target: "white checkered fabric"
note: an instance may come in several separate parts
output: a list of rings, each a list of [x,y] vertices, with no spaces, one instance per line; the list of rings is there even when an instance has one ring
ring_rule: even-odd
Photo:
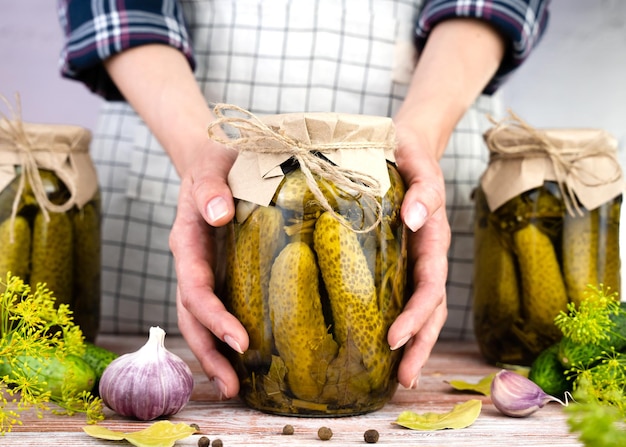
[[[182,1],[197,61],[196,75],[208,103],[225,102],[235,104],[259,115],[309,111],[338,112],[393,116],[406,92],[406,65],[411,66],[412,28],[421,2],[405,0],[323,0],[309,1],[287,0],[221,0],[203,2]],[[159,325],[172,334],[177,332],[175,302],[176,282],[173,261],[168,246],[168,233],[174,219],[179,180],[166,154],[130,107],[122,103],[104,103],[92,146],[103,192],[103,288],[102,333],[143,333],[152,325]],[[450,317],[441,335],[446,338],[472,337],[471,316],[472,241],[473,207],[470,195],[486,165],[487,151],[481,136],[488,125],[486,114],[496,114],[493,97],[481,97],[458,125],[442,162],[447,182],[448,210],[453,232],[448,289]]]

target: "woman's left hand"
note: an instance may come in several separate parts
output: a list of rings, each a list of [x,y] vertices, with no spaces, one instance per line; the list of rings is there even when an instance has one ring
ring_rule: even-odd
[[[396,158],[399,170],[405,181],[407,188],[401,211],[403,220],[409,229],[408,250],[409,259],[408,272],[408,284],[413,286],[412,293],[402,312],[391,326],[388,333],[388,341],[393,350],[405,347],[398,373],[398,380],[405,387],[416,388],[419,378],[420,372],[429,357],[447,317],[446,293],[447,265],[447,253],[450,242],[450,230],[446,215],[444,179],[437,160],[428,146],[428,142],[411,129],[399,123],[396,129],[398,141],[398,148]]]

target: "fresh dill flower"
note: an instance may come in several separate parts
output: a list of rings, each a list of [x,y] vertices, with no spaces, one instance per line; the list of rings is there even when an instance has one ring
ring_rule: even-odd
[[[72,380],[68,380],[63,384],[62,396],[54,395],[46,388],[45,378],[41,377],[42,364],[52,359],[62,362],[69,355],[82,355],[85,350],[84,338],[79,326],[74,324],[71,309],[65,304],[57,304],[53,293],[43,284],[38,284],[34,290],[20,278],[7,273],[6,282],[0,281],[0,290],[4,290],[0,295],[0,434],[9,432],[15,424],[21,425],[19,412],[33,409],[39,417],[51,409],[49,404],[53,403],[64,410],[64,414],[85,413],[89,424],[103,419],[102,401],[88,392],[76,390],[70,384]]]
[[[614,447],[626,445],[626,432],[623,428],[626,423],[626,353],[618,351],[623,350],[625,334],[623,323],[616,325],[615,320],[623,319],[626,307],[620,305],[616,293],[611,293],[600,284],[600,287],[588,286],[585,296],[577,309],[571,302],[567,313],[563,312],[555,319],[555,323],[565,336],[581,346],[593,344],[601,347],[601,353],[589,362],[573,367],[565,372],[573,384],[574,403],[564,410],[569,413],[568,422],[571,431],[578,433],[580,440],[588,447]]]
[[[561,311],[559,315],[555,318],[555,324],[562,332],[564,336],[569,338],[576,343],[585,344],[593,344],[598,345],[604,340],[609,339],[609,332],[614,324],[610,316],[619,312],[619,303],[616,292],[609,293],[609,289],[602,286],[597,287],[590,284],[584,292],[584,298],[580,303],[578,309],[575,304],[570,302],[568,305],[567,312]]]

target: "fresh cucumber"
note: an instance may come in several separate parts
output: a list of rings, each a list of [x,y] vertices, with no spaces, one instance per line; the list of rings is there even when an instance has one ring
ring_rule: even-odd
[[[538,357],[533,362],[530,369],[528,378],[538,385],[545,393],[558,397],[562,397],[566,391],[571,391],[571,382],[567,380],[564,369],[559,360],[559,344],[557,343],[542,351]]]
[[[104,370],[111,362],[119,356],[118,354],[96,345],[90,342],[85,342],[85,348],[86,348],[82,358],[93,370],[95,372],[97,381],[101,377]]]
[[[92,390],[96,382],[96,375],[93,369],[80,357],[69,354],[60,359],[52,353],[49,357],[39,356],[35,357],[23,355],[16,357],[13,365],[4,361],[0,364],[0,377],[7,376],[12,379],[16,379],[23,375],[30,381],[35,381],[42,392],[49,392],[53,400],[61,400],[63,396],[63,389],[71,390],[75,393]]]
[[[563,337],[559,343],[559,348],[558,359],[565,370],[577,367],[588,368],[597,362],[600,356],[605,349],[602,345],[597,345],[589,343],[582,344],[574,342],[570,337]]]

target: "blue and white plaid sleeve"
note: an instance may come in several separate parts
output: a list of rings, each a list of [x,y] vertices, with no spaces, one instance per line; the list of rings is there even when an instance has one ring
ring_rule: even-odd
[[[172,46],[184,53],[193,69],[195,64],[181,9],[175,0],[119,0],[115,1],[95,0],[58,0],[58,9],[59,19],[66,37],[60,60],[61,76],[83,82],[92,91],[109,100],[122,100],[123,97],[104,68],[102,62],[113,55],[130,48],[149,43],[159,43]]]
[[[424,46],[429,34],[438,23],[447,19],[461,17],[470,17],[487,21],[500,31],[507,40],[507,50],[503,61],[496,74],[483,92],[489,94],[497,90],[512,72],[525,61],[542,36],[547,25],[549,16],[548,10],[549,0],[428,0],[424,6],[418,18],[416,30],[417,43],[420,50]]]

